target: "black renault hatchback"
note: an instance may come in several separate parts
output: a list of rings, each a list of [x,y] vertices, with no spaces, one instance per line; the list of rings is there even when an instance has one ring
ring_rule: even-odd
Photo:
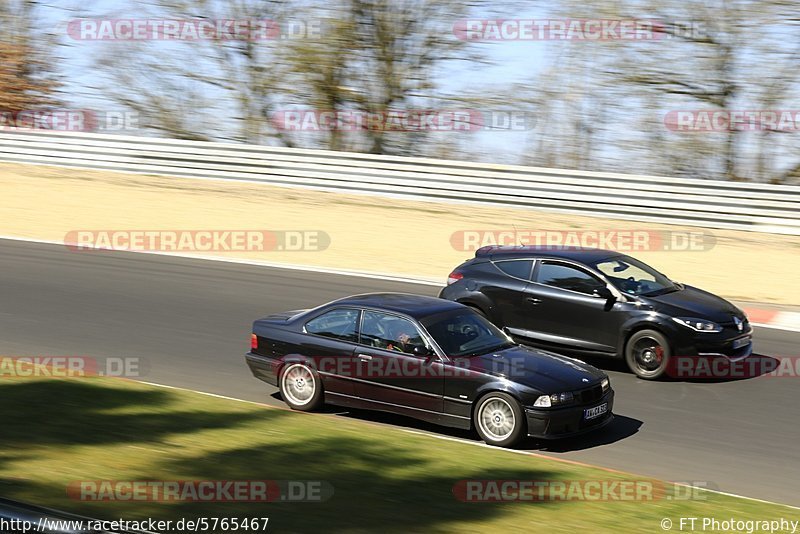
[[[438,296],[471,306],[522,343],[586,355],[605,355],[624,358],[631,370],[641,378],[650,379],[661,377],[676,359],[702,356],[723,357],[733,361],[745,358],[752,352],[752,329],[744,313],[726,300],[697,288],[676,282],[635,258],[609,250],[578,248],[516,247],[491,246],[478,249],[474,258],[457,267],[449,276],[448,284]]]

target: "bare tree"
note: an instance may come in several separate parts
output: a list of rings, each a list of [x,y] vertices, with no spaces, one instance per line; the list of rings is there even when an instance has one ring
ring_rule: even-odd
[[[138,112],[145,126],[177,138],[192,139],[222,138],[251,143],[262,143],[271,138],[282,139],[282,133],[271,130],[268,125],[270,109],[281,89],[282,64],[276,62],[274,53],[279,41],[273,36],[266,39],[244,38],[228,38],[222,35],[217,38],[175,41],[135,42],[126,41],[111,43],[101,52],[96,64],[107,77],[103,91],[107,97]],[[147,16],[183,20],[209,20],[267,21],[278,23],[286,3],[281,0],[233,0],[228,2],[164,0],[157,0]]]
[[[53,59],[48,52],[48,39],[46,35],[37,32],[33,23],[35,16],[36,2],[32,0],[3,0],[0,4],[0,77],[0,110],[8,112],[22,111],[37,107],[55,105],[58,101],[56,94],[59,84],[54,73]]]
[[[627,1],[615,2],[563,0],[552,8],[554,17],[658,21],[652,41],[575,42],[552,43],[561,50],[552,63],[552,85],[564,90],[540,89],[549,92],[547,107],[559,120],[540,133],[539,145],[551,145],[547,158],[559,166],[627,171],[735,180],[756,179],[782,182],[800,169],[800,165],[786,167],[797,147],[795,137],[778,131],[764,131],[753,134],[736,127],[704,134],[685,134],[668,131],[663,120],[669,110],[718,110],[767,109],[790,105],[798,92],[798,77],[796,73],[798,7],[784,0],[690,0],[683,2],[668,0]],[[776,135],[788,145],[781,153],[773,153]],[[565,134],[556,128],[573,125]],[[581,158],[575,154],[592,154]]]
[[[308,15],[324,17],[324,30],[319,40],[305,40],[290,44],[286,58],[300,83],[300,88],[291,96],[303,103],[325,111],[349,110],[377,114],[453,104],[441,93],[442,77],[438,68],[448,62],[475,58],[468,51],[468,43],[456,38],[452,31],[453,24],[472,8],[456,0],[429,2],[422,0],[340,0],[323,9],[311,10]],[[364,150],[375,153],[409,153],[431,136],[426,132],[392,132],[377,128],[366,128],[359,132],[330,131],[324,144],[333,149]]]

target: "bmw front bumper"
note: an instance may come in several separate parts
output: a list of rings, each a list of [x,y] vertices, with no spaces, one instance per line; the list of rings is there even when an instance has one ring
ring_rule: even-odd
[[[541,439],[552,439],[568,437],[585,433],[601,428],[613,420],[613,412],[614,392],[611,388],[603,397],[589,404],[574,405],[561,408],[541,408],[525,407],[528,429],[528,436]],[[603,414],[590,419],[586,419],[586,410],[606,404],[606,409]]]

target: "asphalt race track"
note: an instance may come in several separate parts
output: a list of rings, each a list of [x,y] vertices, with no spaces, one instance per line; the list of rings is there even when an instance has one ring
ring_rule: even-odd
[[[143,380],[284,406],[271,387],[250,377],[242,355],[247,351],[251,321],[270,312],[309,307],[344,295],[371,291],[402,291],[436,295],[435,287],[354,277],[135,253],[71,252],[62,246],[0,240],[0,354],[7,356],[80,355],[99,357],[138,357],[147,362],[148,371]],[[637,379],[613,361],[592,362],[608,370],[617,393],[615,422],[601,434],[563,442],[526,444],[526,448],[541,450],[547,454],[669,480],[704,483],[723,491],[800,506],[800,423],[800,377],[762,378],[715,382],[648,382]],[[755,336],[757,353],[775,357],[799,356],[800,333],[758,328]],[[470,434],[438,428],[396,416],[358,412],[347,416],[474,440]]]

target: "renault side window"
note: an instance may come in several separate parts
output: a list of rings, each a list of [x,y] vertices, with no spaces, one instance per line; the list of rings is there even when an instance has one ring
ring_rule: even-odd
[[[533,264],[533,260],[510,260],[506,261],[500,261],[494,262],[494,265],[504,273],[515,278],[526,280],[530,280]]]
[[[603,282],[585,271],[576,267],[564,264],[549,262],[543,262],[538,269],[537,278],[537,283],[590,295],[596,290],[606,286]]]

